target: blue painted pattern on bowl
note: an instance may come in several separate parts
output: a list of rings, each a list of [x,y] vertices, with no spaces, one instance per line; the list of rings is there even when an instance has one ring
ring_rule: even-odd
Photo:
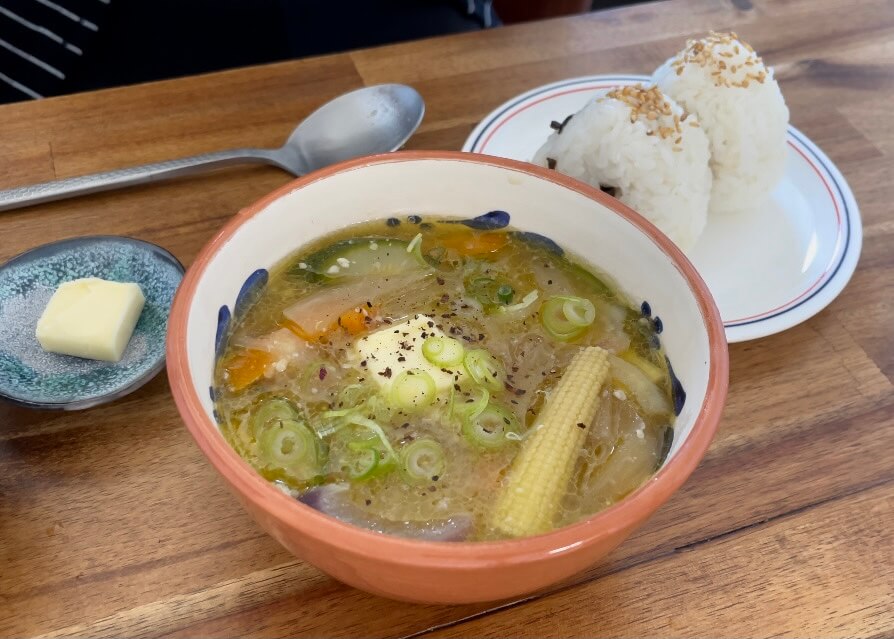
[[[167,251],[153,244],[131,238],[112,236],[93,236],[69,239],[41,246],[15,257],[0,268],[0,397],[28,407],[72,410],[85,408],[117,399],[137,389],[157,374],[163,368],[168,315],[173,298],[184,272],[182,265]],[[44,352],[35,336],[36,324],[54,291],[61,283],[85,277],[98,277],[107,280],[138,283],[146,299],[145,306],[121,361],[116,363],[103,362]]]

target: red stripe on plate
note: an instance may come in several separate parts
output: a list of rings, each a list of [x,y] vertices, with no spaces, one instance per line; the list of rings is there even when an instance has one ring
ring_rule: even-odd
[[[567,90],[546,96],[529,103],[508,114],[505,118],[495,125],[476,152],[483,153],[485,148],[492,138],[502,126],[522,112],[536,105],[548,100],[565,95],[575,93],[587,91],[592,91],[607,88],[612,88],[623,85],[612,84],[610,85],[597,85],[577,88]]]

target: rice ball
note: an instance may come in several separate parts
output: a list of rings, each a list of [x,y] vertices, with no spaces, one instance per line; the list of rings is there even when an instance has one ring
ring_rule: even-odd
[[[710,142],[713,183],[710,205],[711,212],[752,208],[762,202],[779,181],[784,171],[787,152],[786,139],[789,112],[771,68],[767,67],[749,45],[739,40],[735,33],[727,34],[712,33],[708,38],[689,41],[685,49],[665,62],[653,75],[653,82],[688,111],[697,115]]]
[[[696,118],[655,88],[635,85],[600,92],[580,111],[560,125],[535,154],[533,163],[550,168],[604,190],[646,217],[684,251],[692,249],[703,230],[706,222],[712,179],[709,164],[709,143]]]

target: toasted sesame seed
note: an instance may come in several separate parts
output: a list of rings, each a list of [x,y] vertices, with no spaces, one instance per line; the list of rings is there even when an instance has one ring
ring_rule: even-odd
[[[733,87],[747,87],[748,85],[738,81],[733,76],[744,67],[761,67],[762,61],[748,44],[741,41],[735,33],[720,33],[713,32],[699,40],[689,40],[685,48],[674,59],[672,65],[678,75],[682,73],[682,69],[687,65],[701,66],[709,72],[716,86]],[[764,79],[750,78],[761,83]]]

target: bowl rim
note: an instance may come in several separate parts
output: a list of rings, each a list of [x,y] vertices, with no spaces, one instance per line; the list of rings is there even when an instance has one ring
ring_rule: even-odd
[[[499,565],[527,563],[569,552],[641,523],[682,485],[704,456],[717,430],[728,390],[728,349],[722,321],[707,286],[683,253],[655,226],[626,205],[595,188],[557,172],[528,163],[486,155],[452,151],[403,151],[360,158],[342,162],[293,180],[239,211],[200,251],[183,280],[174,300],[168,326],[167,369],[172,395],[187,428],[206,457],[237,493],[293,530],[343,552],[393,564],[470,569]],[[710,359],[706,393],[689,435],[673,458],[638,489],[615,504],[576,523],[534,536],[498,541],[450,542],[422,541],[377,533],[348,524],[318,511],[281,492],[252,469],[224,439],[217,426],[205,412],[190,379],[187,345],[187,324],[193,296],[210,260],[237,232],[244,223],[286,195],[331,176],[375,165],[430,160],[456,161],[487,165],[522,173],[557,184],[592,199],[629,221],[656,244],[682,274],[695,298],[708,335]]]

